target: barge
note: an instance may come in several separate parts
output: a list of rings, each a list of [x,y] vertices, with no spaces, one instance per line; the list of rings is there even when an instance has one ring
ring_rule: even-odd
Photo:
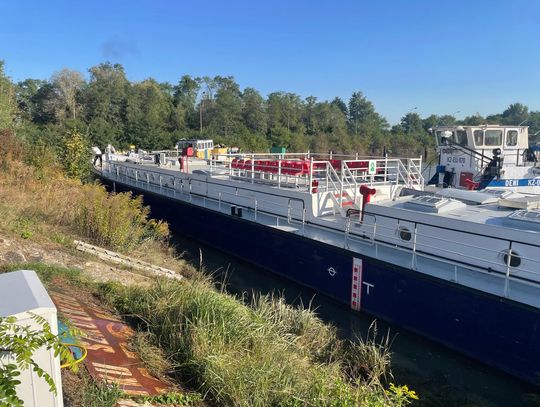
[[[468,191],[449,188],[426,192],[421,171],[422,159],[301,154],[241,154],[212,156],[205,160],[192,157],[166,157],[163,152],[153,161],[107,154],[96,172],[99,177],[115,191],[129,191],[143,195],[153,214],[168,221],[172,229],[313,289],[346,305],[356,312],[364,312],[416,333],[536,385],[540,384],[540,204],[539,197],[508,191]]]

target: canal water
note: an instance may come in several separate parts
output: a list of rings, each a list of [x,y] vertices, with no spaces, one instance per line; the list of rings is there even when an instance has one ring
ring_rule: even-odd
[[[540,406],[540,389],[528,385],[512,377],[469,359],[416,335],[377,321],[379,336],[386,335],[389,331],[391,340],[393,383],[406,384],[420,395],[421,401],[414,405],[431,406]],[[213,248],[203,245],[178,234],[173,237],[173,241],[178,251],[184,253],[184,258],[199,269],[201,259],[205,272],[211,274],[218,285],[225,284],[227,291],[234,294],[251,293],[267,294],[271,293],[282,294],[291,305],[310,304],[323,320],[334,325],[342,338],[366,337],[374,319],[368,315],[351,312],[347,307],[314,291],[235,258]]]

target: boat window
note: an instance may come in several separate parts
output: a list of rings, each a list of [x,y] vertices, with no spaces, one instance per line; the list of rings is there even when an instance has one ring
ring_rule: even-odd
[[[513,268],[518,267],[521,265],[521,258],[515,251],[512,250],[506,251],[503,256],[503,260],[506,265],[508,265]]]
[[[467,134],[465,130],[458,130],[456,133],[456,141],[459,145],[466,146],[467,144]]]
[[[410,241],[412,237],[411,231],[407,228],[403,226],[400,226],[398,229],[398,233],[401,240],[406,241]]]
[[[482,146],[484,143],[484,134],[483,130],[474,130],[474,142],[476,146]]]
[[[500,146],[502,143],[502,130],[486,130],[485,133],[485,145],[488,146]]]
[[[516,130],[508,130],[506,136],[506,145],[509,146],[515,146],[517,145],[518,133]]]
[[[450,140],[455,142],[455,136],[454,132],[447,130],[442,131],[438,130],[440,131],[436,131],[437,144],[439,145],[443,145],[447,144],[443,141],[443,138],[446,138]]]

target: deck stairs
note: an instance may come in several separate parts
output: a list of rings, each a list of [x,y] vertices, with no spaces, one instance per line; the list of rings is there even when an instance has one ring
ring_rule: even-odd
[[[350,209],[361,210],[363,198],[359,191],[363,183],[377,190],[374,200],[392,199],[402,187],[419,190],[424,188],[424,179],[420,171],[421,166],[417,160],[392,160],[391,165],[386,164],[384,168],[384,175],[368,176],[365,172],[359,173],[349,166],[344,160],[339,170],[327,164],[324,183],[327,193],[323,193],[319,198],[319,216],[339,214],[345,218]]]

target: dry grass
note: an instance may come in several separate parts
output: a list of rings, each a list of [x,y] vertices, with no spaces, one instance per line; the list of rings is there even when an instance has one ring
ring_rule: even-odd
[[[54,241],[57,236],[67,236],[90,241],[98,245],[127,253],[137,250],[141,255],[153,257],[150,261],[159,263],[170,257],[167,241],[169,231],[166,223],[153,220],[148,217],[149,209],[142,204],[142,199],[133,199],[130,194],[110,194],[99,184],[83,184],[79,181],[65,177],[52,159],[46,158],[44,163],[34,157],[37,152],[48,157],[46,150],[25,149],[19,141],[8,132],[1,132],[0,137],[2,175],[0,179],[0,229],[27,239],[35,238],[41,241]]]

